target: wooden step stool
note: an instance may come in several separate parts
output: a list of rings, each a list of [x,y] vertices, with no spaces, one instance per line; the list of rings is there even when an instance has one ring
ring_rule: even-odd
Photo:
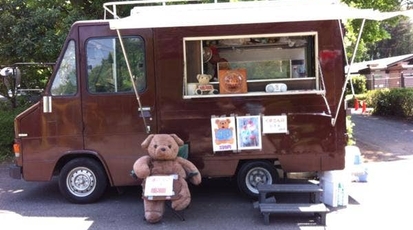
[[[319,224],[326,225],[326,215],[330,210],[322,203],[320,203],[319,197],[319,193],[323,192],[322,188],[315,184],[273,184],[269,185],[263,184],[258,184],[257,187],[259,194],[259,205],[260,211],[263,215],[265,224],[268,225],[269,223],[269,215],[272,213],[313,213],[319,217]],[[265,200],[268,193],[310,193],[310,203],[266,203]]]

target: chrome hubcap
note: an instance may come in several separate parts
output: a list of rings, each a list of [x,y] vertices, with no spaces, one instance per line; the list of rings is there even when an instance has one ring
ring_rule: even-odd
[[[90,169],[83,167],[79,167],[70,171],[67,178],[67,186],[70,192],[74,195],[78,197],[84,197],[90,195],[94,190],[96,186],[96,178],[94,174]]]
[[[248,189],[252,192],[256,194],[258,194],[258,191],[256,187],[259,183],[268,184],[272,184],[272,177],[269,171],[264,168],[260,167],[256,167],[258,168],[254,168],[249,171],[246,177],[246,185]]]

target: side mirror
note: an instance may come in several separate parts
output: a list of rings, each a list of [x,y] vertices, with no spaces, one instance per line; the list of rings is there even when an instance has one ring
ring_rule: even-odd
[[[11,90],[11,88],[17,89],[21,82],[21,72],[19,68],[15,67],[6,67],[0,70],[0,74],[3,78],[3,81],[8,90]]]
[[[0,70],[0,74],[1,76],[6,77],[12,74],[13,73],[13,69],[10,67],[6,67]]]

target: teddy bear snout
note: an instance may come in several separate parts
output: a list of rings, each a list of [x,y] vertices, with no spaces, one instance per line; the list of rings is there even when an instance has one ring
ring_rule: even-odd
[[[158,146],[158,148],[156,148],[155,153],[158,159],[166,160],[167,159],[172,159],[176,158],[177,154],[173,154],[171,151],[172,149],[167,146]]]

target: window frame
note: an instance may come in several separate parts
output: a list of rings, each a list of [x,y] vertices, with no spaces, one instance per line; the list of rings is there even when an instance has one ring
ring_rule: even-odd
[[[184,62],[183,69],[184,67],[183,86],[183,98],[186,99],[211,97],[224,97],[255,96],[268,96],[292,94],[292,95],[299,94],[316,94],[325,95],[325,91],[320,83],[323,83],[321,71],[318,59],[319,45],[319,36],[317,31],[305,31],[301,32],[281,33],[255,34],[239,35],[217,36],[209,36],[187,37],[183,37],[183,56]],[[202,54],[203,44],[205,41],[209,41],[231,39],[243,39],[266,38],[295,37],[303,37],[305,36],[311,36],[314,38],[311,50],[313,53],[311,58],[313,58],[311,66],[314,68],[314,76],[308,76],[300,78],[291,78],[253,79],[247,80],[248,84],[256,82],[271,82],[284,81],[291,82],[295,81],[302,82],[312,80],[314,81],[315,86],[310,89],[296,90],[281,92],[271,92],[271,93],[263,91],[253,91],[245,93],[223,94],[191,95],[188,94],[188,85],[192,82],[188,82],[189,79],[188,74],[188,66],[189,68],[187,50],[190,45],[188,42],[199,42],[200,62],[201,67],[200,72],[204,73]],[[242,45],[238,45],[237,48],[245,48],[248,46]],[[219,82],[211,82],[212,85],[219,85]],[[291,67],[291,62],[295,59],[290,59],[290,69]],[[308,61],[307,56],[305,56],[305,61]]]

